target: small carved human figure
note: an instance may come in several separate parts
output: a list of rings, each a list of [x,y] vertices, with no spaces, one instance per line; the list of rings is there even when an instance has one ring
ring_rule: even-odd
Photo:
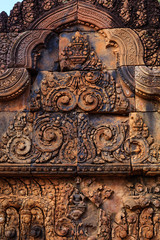
[[[6,210],[6,216],[5,233],[5,237],[8,239],[15,239],[19,237],[19,215],[16,209],[12,207],[11,207]]]
[[[21,240],[29,240],[30,238],[30,233],[31,217],[31,213],[29,209],[23,209],[25,210],[21,210]]]

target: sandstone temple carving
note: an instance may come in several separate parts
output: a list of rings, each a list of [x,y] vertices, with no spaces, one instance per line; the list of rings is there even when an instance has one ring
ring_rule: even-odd
[[[15,4],[9,16],[4,11],[0,15],[0,240],[160,240],[160,39],[160,5],[157,0],[44,0],[24,0]]]

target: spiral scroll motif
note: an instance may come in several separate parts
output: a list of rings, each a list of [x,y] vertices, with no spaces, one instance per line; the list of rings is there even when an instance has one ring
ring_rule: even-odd
[[[96,109],[101,105],[102,99],[100,92],[94,89],[89,89],[85,90],[80,94],[78,104],[81,109],[85,111],[92,111]]]
[[[103,126],[97,129],[94,134],[94,141],[96,146],[98,150],[98,152],[105,151],[113,151],[119,148],[123,142],[125,138],[125,130],[123,126],[118,126],[106,125],[108,126]]]
[[[130,141],[130,149],[132,156],[132,161],[135,163],[141,163],[149,157],[149,146],[147,141],[145,140],[147,139],[141,138],[142,139],[136,138],[132,138]]]
[[[36,146],[40,151],[49,152],[53,152],[59,149],[62,143],[63,139],[63,135],[60,129],[56,126],[55,127],[51,121],[47,118],[45,120],[41,119],[41,120],[37,122],[36,127],[34,133],[34,142]]]
[[[31,139],[30,141],[29,137],[25,136],[21,135],[23,136],[16,136],[10,139],[7,145],[7,149],[10,157],[14,162],[21,162],[22,164],[22,161],[26,163],[30,163],[31,161],[30,157],[31,147]]]
[[[51,106],[56,109],[58,109],[62,111],[68,111],[73,110],[76,106],[76,98],[74,94],[70,91],[67,89],[61,89],[57,92],[56,90],[56,92],[52,92],[48,97],[48,101],[47,101],[49,106]]]
[[[58,235],[63,237],[68,235],[72,228],[73,227],[70,221],[68,221],[70,220],[66,218],[63,218],[59,219],[60,220],[57,222],[55,227],[57,228],[55,230],[57,234]]]

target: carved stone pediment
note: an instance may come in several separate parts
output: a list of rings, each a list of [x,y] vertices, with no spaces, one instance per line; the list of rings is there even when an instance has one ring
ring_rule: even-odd
[[[15,5],[9,16],[4,12],[0,13],[0,240],[160,240],[160,108],[160,40],[159,20],[160,16],[160,5],[157,0],[23,0]]]
[[[124,112],[128,110],[129,106],[129,102],[125,96],[122,89],[120,82],[117,81],[115,76],[113,76],[114,74],[109,73],[98,56],[94,49],[92,49],[89,41],[86,36],[81,34],[80,32],[76,32],[68,46],[64,48],[60,55],[60,72],[40,72],[41,78],[42,78],[39,91],[36,88],[36,92],[38,91],[39,100],[37,100],[37,96],[33,99],[33,103],[31,105],[31,109],[36,109],[41,108],[46,111],[65,111],[65,112],[73,110],[77,108],[87,112]],[[63,41],[65,40],[63,36],[60,43],[60,48]]]
[[[35,31],[33,35],[28,32],[20,34],[11,48],[8,56],[14,57],[15,53],[17,57],[14,64],[18,66],[17,64],[33,67],[38,72],[31,87],[31,93],[28,99],[29,101],[28,109],[15,115],[14,121],[8,127],[2,137],[1,150],[1,169],[6,169],[6,174],[14,169],[14,172],[21,171],[32,172],[38,174],[44,171],[48,174],[53,172],[58,175],[62,172],[68,174],[79,173],[106,174],[131,174],[140,170],[149,174],[155,171],[159,171],[159,144],[157,135],[151,137],[148,127],[145,123],[145,119],[139,113],[131,113],[137,108],[136,101],[135,92],[140,91],[142,84],[149,88],[151,84],[143,79],[146,77],[139,78],[138,71],[149,70],[144,66],[127,66],[126,64],[138,64],[139,59],[141,62],[141,45],[135,47],[138,37],[132,30],[106,30],[96,33],[91,31],[63,32],[58,36],[47,31]],[[146,92],[149,96],[154,93],[158,93],[159,84],[156,80],[151,90]],[[23,54],[31,55],[29,59],[22,58]],[[133,51],[132,54],[128,54],[131,47]],[[158,79],[158,72],[155,71],[156,79]],[[24,84],[28,81],[23,77]],[[102,51],[107,51],[105,57]],[[111,69],[112,63],[116,69]],[[39,40],[37,36],[44,36]],[[44,45],[39,45],[42,40]],[[129,45],[124,45],[128,41]],[[101,50],[99,47],[100,42]]]

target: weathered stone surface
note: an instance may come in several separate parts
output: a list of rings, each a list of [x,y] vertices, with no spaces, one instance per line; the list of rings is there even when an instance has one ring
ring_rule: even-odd
[[[99,69],[90,71],[89,69],[86,71],[73,71],[60,73],[58,72],[40,72],[37,78],[32,91],[33,99],[31,103],[31,110],[39,109],[41,108],[46,111],[58,112],[59,111],[63,112],[68,112],[72,110],[78,109],[82,111],[91,112],[117,112],[122,113],[129,112],[132,107],[134,97],[132,93],[132,95],[127,96],[127,87],[123,86],[123,89],[121,85],[120,79],[118,79],[115,71],[110,73],[105,70]],[[124,90],[126,91],[124,94]]]
[[[105,29],[103,30],[102,35],[104,31],[104,33],[106,36],[107,44],[106,42],[106,47],[114,47],[113,51],[114,51],[117,58],[118,66],[127,66],[144,65],[143,54],[143,49],[142,44],[138,36],[133,30],[125,28],[126,29],[121,28],[115,29]]]
[[[143,44],[144,50],[144,60],[146,65],[149,66],[159,66],[160,64],[159,47],[159,41],[160,33],[159,29],[156,29],[152,28],[154,29],[137,30],[136,31],[138,34]]]
[[[43,31],[29,31],[18,34],[17,38],[12,43],[7,54],[7,65],[10,67],[26,68],[29,69],[35,68],[34,64],[37,59],[38,56],[36,55],[36,51],[34,55],[34,53],[35,47],[39,45],[39,46],[44,46],[46,37],[52,32],[50,31],[45,31],[41,30]],[[41,50],[41,47],[40,48],[39,50]]]
[[[17,68],[19,69],[10,68],[12,69],[7,69],[4,73],[0,75],[0,101],[3,100],[9,100],[18,96],[19,95],[21,95],[31,82],[31,78],[29,73],[26,69],[22,68]]]
[[[77,19],[76,17],[77,15],[79,20],[86,20],[92,24],[93,24],[95,20],[97,25],[99,21],[102,24],[114,27],[113,22],[124,27],[137,28],[142,28],[146,27],[146,29],[154,27],[155,28],[159,28],[159,13],[160,13],[158,1],[154,0],[148,0],[147,2],[143,0],[139,0],[136,2],[132,0],[131,1],[125,0],[99,1],[101,0],[93,1],[81,1],[83,0],[75,1],[63,1],[39,0],[35,2],[34,0],[25,0],[20,3],[15,4],[14,8],[11,12],[9,17],[3,12],[0,17],[1,28],[0,29],[2,31],[20,31],[28,29],[34,29],[38,26],[34,23],[40,22],[42,16],[45,20],[46,15],[49,15],[48,22],[54,21],[54,19],[50,17],[53,13],[61,19],[61,24],[63,24],[65,20],[64,16],[68,14],[70,21]],[[58,15],[59,9],[65,9],[68,11],[64,11],[62,16]],[[71,9],[75,7],[75,12]],[[76,15],[72,19],[72,15]]]
[[[30,85],[28,85],[24,91],[21,93],[20,91],[19,96],[17,93],[19,92],[16,92],[16,96],[15,94],[14,99],[1,99],[0,102],[0,111],[2,112],[6,112],[11,111],[9,112],[16,111],[22,111],[29,110],[30,108]]]
[[[130,116],[130,139],[131,163],[133,171],[134,172],[138,172],[142,173],[143,172],[149,174],[156,173],[156,171],[158,175],[160,168],[160,138],[159,134],[160,122],[160,116],[158,112],[148,112],[144,113],[131,113]]]
[[[128,117],[120,117],[104,116],[100,115],[96,116],[85,114],[80,114],[78,121],[78,138],[79,142],[78,143],[78,171],[81,173],[91,173],[96,171],[100,173],[100,172],[105,173],[105,172],[110,173],[130,173],[130,154],[129,149],[127,149],[129,138],[129,132]]]
[[[160,178],[144,179],[140,177],[136,179],[122,179],[100,178],[96,181],[93,177],[87,178],[77,178],[71,179],[62,179],[44,178],[46,179],[34,178],[30,179],[24,178],[15,179],[7,178],[2,178],[0,181],[1,186],[0,193],[1,232],[0,233],[1,239],[5,239],[9,236],[15,236],[21,239],[43,239],[58,240],[75,238],[88,240],[93,239],[117,239],[140,238],[145,239],[146,234],[154,239],[159,239],[159,209],[160,201],[159,197],[160,189]]]
[[[77,172],[81,174],[87,173],[98,174],[130,174],[135,171],[138,158],[138,169],[143,171],[144,167],[142,162],[149,158],[148,152],[153,148],[151,139],[148,140],[149,134],[143,135],[143,127],[148,129],[149,123],[146,126],[139,114],[132,113],[136,108],[135,93],[140,93],[143,97],[142,90],[149,97],[156,93],[158,96],[159,82],[154,80],[159,80],[159,72],[157,69],[151,70],[150,68],[142,66],[119,66],[114,70],[108,70],[109,59],[111,58],[110,69],[115,59],[108,51],[104,55],[106,38],[103,32],[99,33],[91,32],[68,32],[60,33],[58,41],[58,35],[52,34],[46,31],[40,31],[39,34],[44,35],[43,40],[43,46],[38,47],[41,40],[37,39],[37,34],[35,41],[31,31],[20,35],[12,47],[11,56],[22,51],[24,55],[23,64],[38,71],[38,75],[31,73],[32,79],[31,96],[27,98],[23,96],[26,102],[26,111],[22,111],[17,114],[14,120],[3,133],[1,148],[1,164],[6,170],[6,174],[14,170],[15,174],[23,168],[21,166],[25,164],[24,171],[34,174],[40,174],[44,172],[49,175],[53,172],[58,175],[61,173],[69,175]],[[120,39],[120,32],[125,32],[130,35],[135,36],[132,30],[117,29],[115,34],[119,34]],[[28,47],[26,36],[30,36],[31,40]],[[108,40],[110,51],[115,53],[110,42]],[[25,54],[29,55],[29,51],[32,56],[25,61]],[[15,109],[13,101],[13,111],[20,109],[20,104]],[[107,116],[103,116],[102,113],[111,113]],[[103,30],[108,33],[114,30]],[[51,71],[40,71],[44,68]],[[140,123],[141,133],[137,132],[139,128]],[[15,95],[18,92],[14,86]],[[3,103],[1,109],[4,109],[5,105]],[[15,101],[21,101],[21,97]],[[10,111],[10,105],[6,108]],[[21,60],[15,59],[17,63]],[[156,171],[159,172],[159,166]],[[102,42],[102,50],[100,48]]]
[[[3,11],[0,15],[0,191],[0,240],[160,240],[160,137],[159,133],[160,125],[160,108],[159,29],[160,4],[155,0],[76,0],[63,1],[59,0],[24,0],[15,5],[9,17]]]
[[[160,110],[160,102],[154,99],[146,99],[141,97],[137,95],[135,95],[135,99],[136,111],[139,112],[159,112]]]
[[[143,102],[143,98],[148,99],[154,100],[158,103],[159,102],[160,90],[160,75],[159,67],[136,66],[124,66],[122,67],[118,67],[118,72],[119,70],[120,75],[123,80],[132,91],[133,92],[135,92],[135,94],[141,97]]]
[[[95,33],[82,32],[84,39],[84,41],[88,42],[89,46],[90,49],[95,51],[100,61],[101,60],[103,62],[103,66],[107,68],[108,70],[111,69],[111,70],[116,69],[116,56],[114,52],[114,47],[108,48],[106,48],[106,44],[107,38],[108,37],[104,36],[100,33],[95,32]],[[76,32],[68,33],[65,32],[60,34],[59,45],[59,57],[60,61],[64,58],[63,54],[63,50],[68,47],[69,43],[72,41],[72,37],[74,37]],[[105,51],[105,55],[104,53]]]
[[[135,84],[136,82],[135,90],[137,94],[140,94],[145,97],[150,96],[151,99],[157,99],[159,102],[160,98],[160,67],[152,67],[140,66],[136,66],[135,69]]]

